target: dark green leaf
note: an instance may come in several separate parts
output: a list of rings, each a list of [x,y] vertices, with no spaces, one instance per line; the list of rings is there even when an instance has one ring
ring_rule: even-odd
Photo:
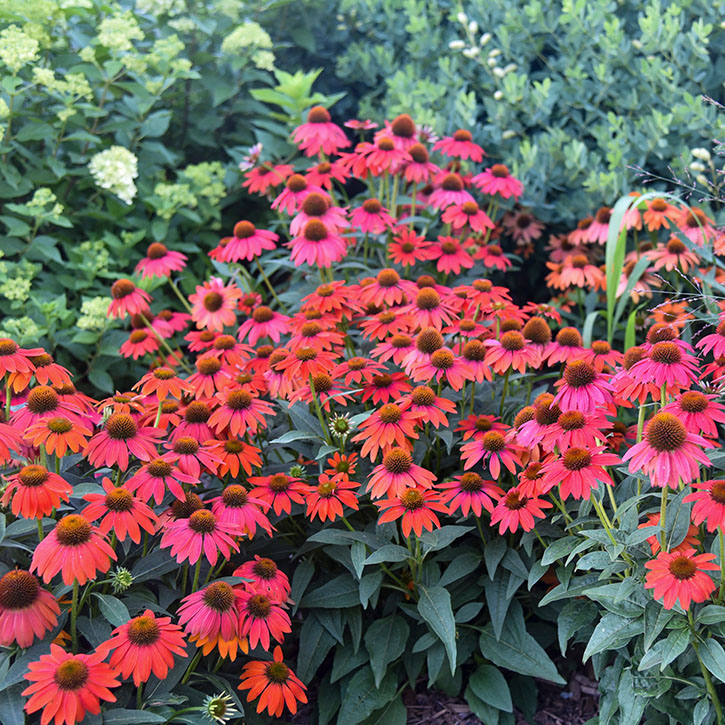
[[[350,574],[343,574],[305,594],[301,601],[300,606],[307,608],[334,608],[351,607],[359,604],[359,585]]]
[[[382,619],[375,620],[368,628],[364,636],[365,645],[370,656],[370,666],[374,674],[376,687],[379,687],[387,671],[388,665],[402,655],[409,635],[409,627],[400,616],[391,615]]]
[[[488,704],[500,710],[507,712],[512,712],[513,708],[511,696],[506,680],[499,670],[491,665],[481,664],[469,678],[469,684],[475,695]]]
[[[438,586],[428,587],[420,585],[419,592],[418,611],[433,631],[444,644],[450,665],[451,673],[455,672],[456,658],[456,634],[455,621],[451,605],[450,594],[443,588]]]
[[[380,688],[376,688],[373,672],[369,667],[365,667],[353,675],[346,688],[345,695],[340,708],[337,721],[338,725],[357,725],[376,710],[385,705],[392,699],[396,689],[396,680],[392,673],[384,678]]]
[[[335,644],[335,639],[319,621],[315,615],[309,615],[303,623],[300,633],[297,675],[305,682],[311,681],[330,650]]]
[[[595,628],[585,650],[583,657],[585,662],[595,653],[618,648],[629,642],[631,638],[644,633],[644,621],[642,617],[635,619],[630,619],[611,613],[606,613]]]
[[[722,682],[725,682],[725,651],[720,643],[712,638],[708,638],[700,645],[699,652],[702,661],[706,668]]]

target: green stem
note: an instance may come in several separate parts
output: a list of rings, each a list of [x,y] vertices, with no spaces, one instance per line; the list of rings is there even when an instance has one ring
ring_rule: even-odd
[[[287,309],[281,301],[275,291],[271,283],[263,269],[260,262],[258,257],[256,255],[254,258],[257,267],[267,287],[283,313],[287,314]]]
[[[192,587],[192,592],[196,592],[198,587],[198,583],[200,572],[202,557],[200,556],[196,563],[195,570]]]
[[[202,649],[200,648],[192,660],[180,683],[182,684],[186,684],[191,676],[193,672],[201,657]]]
[[[38,519],[37,520],[37,525],[38,531],[39,541],[42,541],[44,537],[42,521],[42,517]]]
[[[661,535],[660,539],[662,552],[666,552],[666,533],[665,529],[666,517],[666,510],[669,485],[664,485],[661,498],[660,515],[660,519]]]
[[[723,713],[721,704],[709,672],[705,666],[699,653],[699,645],[697,641],[697,635],[695,631],[695,627],[691,610],[688,610],[688,618],[690,623],[690,627],[693,634],[692,644],[697,657],[706,687],[708,693],[715,710],[716,718],[718,725],[723,725]]]
[[[322,433],[326,442],[331,446],[331,441],[329,431],[320,405],[314,385],[312,374],[309,374],[309,380],[310,390],[312,394],[314,407],[322,429]]]
[[[553,490],[550,494],[551,500],[562,513],[564,517],[567,524],[573,523],[573,520],[566,510],[566,509],[563,503],[558,497]]]
[[[75,654],[78,650],[78,641],[76,623],[78,610],[79,588],[79,584],[77,579],[75,579],[73,584],[70,623],[70,631],[72,643],[72,652]]]
[[[537,538],[542,545],[545,549],[548,547],[537,530],[534,526],[533,530]]]
[[[191,307],[185,297],[181,292],[173,280],[169,276],[168,280],[170,285],[171,285],[172,289],[180,300],[185,308],[186,308],[187,312],[191,313],[192,311]]]
[[[6,373],[6,389],[5,412],[5,418],[8,422],[10,417],[11,399],[10,373]]]
[[[720,559],[721,581],[717,601],[718,605],[722,603],[725,592],[725,542],[723,530],[721,527],[719,533]]]
[[[136,709],[141,710],[143,706],[143,681],[137,686]]]
[[[186,364],[183,359],[180,359],[164,339],[150,323],[143,313],[138,313],[141,319],[148,330],[154,335],[165,350],[171,355],[172,359],[177,360],[181,366],[187,373],[191,373],[193,371]]]
[[[160,419],[162,412],[163,400],[159,399],[158,402],[158,407],[156,416],[153,428],[158,428]]]
[[[500,404],[499,417],[503,417],[503,413],[504,405],[508,390],[509,377],[511,372],[511,367],[506,371],[504,379],[503,390]]]

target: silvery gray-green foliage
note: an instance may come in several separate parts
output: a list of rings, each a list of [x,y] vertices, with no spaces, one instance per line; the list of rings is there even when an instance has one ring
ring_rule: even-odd
[[[614,0],[516,0],[506,3],[481,0],[459,3],[418,0],[338,0],[339,40],[343,45],[335,63],[339,80],[362,85],[359,115],[379,120],[405,112],[443,132],[462,126],[471,128],[484,147],[495,148],[525,183],[526,197],[544,219],[570,223],[637,186],[635,166],[666,174],[668,164],[677,169],[691,160],[689,149],[718,136],[716,111],[701,99],[702,94],[721,99],[725,74],[725,30],[721,24],[725,3],[692,1],[677,2]]]

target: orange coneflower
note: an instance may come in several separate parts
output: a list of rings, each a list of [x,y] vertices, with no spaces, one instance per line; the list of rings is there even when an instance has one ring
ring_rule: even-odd
[[[242,295],[241,291],[233,282],[225,287],[221,278],[213,277],[202,285],[197,285],[195,293],[189,296],[189,300],[192,304],[192,318],[199,329],[206,329],[222,332],[225,326],[233,326],[236,322],[236,310],[238,302]]]
[[[402,533],[407,538],[410,534],[412,529],[420,537],[424,529],[430,531],[440,527],[440,521],[434,512],[448,513],[448,507],[442,503],[439,492],[431,490],[420,490],[416,488],[406,488],[399,496],[375,502],[382,513],[378,520],[378,524],[394,521],[402,517]]]
[[[234,480],[238,478],[241,469],[249,476],[254,468],[261,468],[262,460],[260,456],[261,449],[237,438],[231,437],[224,440],[215,440],[211,449],[221,460],[217,475],[224,477],[228,472]]]
[[[323,472],[319,477],[317,486],[307,486],[306,499],[306,514],[312,522],[317,515],[323,523],[328,519],[332,522],[343,515],[343,505],[355,510],[359,508],[358,500],[354,491],[358,488],[360,484],[349,480],[346,476],[338,475],[331,477]]]
[[[59,507],[61,501],[68,502],[73,487],[59,475],[49,471],[42,465],[28,465],[23,467],[15,474],[5,478],[9,482],[2,497],[2,505],[7,506],[12,500],[11,509],[13,516],[27,518],[42,518],[51,514],[53,510]]]
[[[305,486],[299,478],[289,476],[283,473],[276,473],[267,476],[249,477],[249,482],[256,487],[250,491],[250,496],[255,497],[272,506],[276,515],[283,513],[291,513],[291,502],[304,503],[303,495],[305,491]]]
[[[519,527],[524,531],[529,531],[535,527],[535,518],[545,518],[545,514],[542,509],[554,507],[552,503],[534,496],[524,495],[520,485],[508,490],[501,498],[492,512],[490,524],[492,527],[499,523],[499,533],[503,535],[509,529],[513,534]]]
[[[178,377],[177,373],[169,367],[165,366],[160,366],[146,374],[134,385],[132,389],[140,391],[142,395],[147,396],[155,394],[159,401],[172,397],[180,399],[184,393],[188,393],[193,390],[192,386],[186,381]]]
[[[65,416],[57,416],[42,420],[30,426],[24,434],[25,439],[34,447],[43,446],[48,454],[54,454],[59,457],[63,457],[68,449],[75,453],[86,446],[88,438],[92,435],[92,430],[80,421],[71,419]]]
[[[388,403],[384,405],[360,424],[358,434],[352,438],[353,442],[364,441],[360,455],[370,457],[373,461],[377,456],[379,451],[385,452],[395,445],[405,448],[411,448],[410,439],[417,439],[416,425],[420,415],[409,410],[409,403],[401,402],[401,404]]]
[[[647,202],[647,208],[643,215],[643,219],[648,231],[656,231],[662,228],[668,229],[670,225],[670,221],[675,221],[680,213],[678,208],[670,204],[663,198],[658,197]]]
[[[85,456],[91,464],[97,467],[104,465],[109,466],[118,465],[121,470],[127,470],[129,463],[129,456],[132,455],[142,461],[148,461],[156,456],[156,439],[161,438],[164,434],[154,427],[139,427],[132,416],[126,413],[114,413],[107,420],[102,431],[95,434],[88,443],[84,451]]]
[[[113,283],[111,290],[112,301],[109,306],[108,311],[108,317],[123,317],[127,315],[144,314],[149,311],[149,305],[151,298],[147,292],[136,287],[133,281],[125,279],[120,279]]]
[[[273,415],[273,409],[271,405],[244,389],[227,389],[214,396],[221,403],[212,414],[209,420],[209,425],[219,434],[227,430],[234,436],[242,436],[248,431],[253,434],[260,428],[267,427],[265,416]]]
[[[433,473],[413,463],[412,457],[408,451],[399,447],[392,447],[384,456],[382,463],[374,468],[369,479],[367,490],[370,494],[372,499],[380,498],[384,496],[393,497],[399,496],[408,488],[431,489],[437,477]]]
[[[208,501],[212,507],[212,513],[223,523],[233,524],[241,532],[252,538],[258,527],[262,529],[271,537],[273,529],[265,512],[271,507],[270,503],[254,496],[239,484],[231,484],[224,488],[221,495]]]
[[[212,397],[228,385],[232,379],[229,371],[217,357],[209,353],[207,353],[197,359],[196,364],[196,372],[187,378],[186,382],[193,388],[195,397],[199,399],[203,398],[207,399]]]
[[[705,571],[715,571],[720,567],[713,562],[717,555],[708,553],[697,555],[693,548],[667,552],[660,551],[655,560],[644,563],[645,567],[650,570],[646,576],[645,589],[654,589],[654,599],[663,599],[664,609],[672,609],[677,601],[686,611],[692,602],[696,603],[706,601],[715,589],[715,582]]]

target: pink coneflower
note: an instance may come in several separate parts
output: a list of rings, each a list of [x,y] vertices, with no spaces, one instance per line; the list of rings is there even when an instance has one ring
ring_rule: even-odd
[[[602,245],[606,243],[609,229],[609,224],[611,217],[612,209],[606,206],[600,208],[597,212],[587,230],[587,241],[598,243]]]
[[[362,120],[360,119],[350,119],[346,121],[342,124],[346,127],[359,131],[370,130],[378,127],[378,123],[371,121],[373,120],[367,119]]]
[[[490,244],[481,247],[474,254],[474,259],[481,261],[486,268],[493,269],[497,269],[501,271],[505,271],[513,264],[505,255],[500,245],[496,244]]]
[[[663,341],[654,344],[646,357],[633,365],[628,371],[631,378],[639,383],[654,383],[658,388],[665,384],[668,388],[688,388],[697,380],[698,367],[696,358],[685,351],[673,341]]]
[[[120,345],[119,352],[126,358],[131,357],[135,360],[147,354],[153,354],[159,347],[159,342],[155,335],[144,329],[138,329],[131,332],[128,339]]]
[[[241,533],[237,526],[231,523],[220,521],[210,510],[202,509],[192,513],[189,518],[182,518],[167,522],[160,543],[161,549],[171,547],[170,554],[179,564],[188,561],[192,565],[196,564],[203,553],[211,566],[216,565],[220,551],[225,560],[229,559],[232,551],[238,551],[239,547],[234,538]]]
[[[578,410],[584,413],[592,413],[599,407],[605,407],[611,403],[613,387],[602,373],[598,372],[592,364],[583,360],[575,360],[567,364],[562,378],[555,383],[559,390],[554,400],[558,404],[562,411]]]
[[[154,242],[147,247],[146,257],[139,261],[135,269],[136,273],[141,273],[142,278],[153,277],[164,278],[170,276],[171,272],[176,271],[181,271],[185,266],[187,259],[185,255],[179,252],[169,250],[165,245],[159,242]]]
[[[440,382],[445,381],[453,390],[458,391],[463,387],[465,380],[474,380],[474,374],[465,360],[461,357],[455,355],[453,351],[446,347],[444,347],[432,353],[429,360],[422,360],[411,367],[411,377],[414,382]]]
[[[248,481],[256,487],[250,491],[250,495],[261,500],[273,508],[274,512],[278,516],[282,513],[291,513],[291,503],[304,503],[303,495],[306,491],[305,486],[299,478],[289,476],[283,473],[276,473],[271,475],[256,477],[249,477]]]
[[[359,483],[350,480],[345,476],[331,476],[322,472],[319,476],[317,485],[308,486],[306,496],[306,515],[312,521],[317,517],[323,522],[328,521],[333,522],[344,514],[343,506],[356,510],[360,509],[355,489],[359,488]]]
[[[102,518],[97,529],[106,536],[112,529],[119,541],[124,541],[127,534],[134,543],[140,543],[141,529],[151,535],[155,535],[155,530],[158,520],[155,514],[142,500],[135,498],[130,490],[122,486],[115,487],[109,478],[103,477],[102,485],[105,494],[88,494],[83,497],[89,504],[80,512],[90,522]]]
[[[666,245],[658,244],[655,249],[645,252],[645,255],[654,262],[654,270],[658,270],[664,267],[666,271],[670,272],[676,269],[686,274],[691,268],[696,267],[699,262],[699,258],[696,253],[688,249],[686,245],[678,237],[672,236]]]
[[[0,646],[9,647],[16,643],[23,649],[30,647],[36,637],[42,639],[48,631],[56,626],[60,610],[58,603],[53,594],[40,586],[37,578],[27,571],[16,569],[8,572],[0,579]]]
[[[437,477],[433,473],[415,464],[410,454],[406,449],[399,447],[391,447],[384,456],[382,463],[374,468],[370,476],[367,489],[372,499],[378,499],[386,496],[390,498],[399,497],[407,488],[431,489]]]
[[[144,465],[130,478],[124,484],[127,490],[138,495],[142,501],[147,502],[153,497],[156,505],[160,505],[167,490],[180,501],[185,501],[186,495],[182,484],[195,485],[199,482],[198,478],[188,475],[169,462],[161,458],[155,458]]]
[[[263,529],[268,535],[272,536],[273,529],[265,513],[270,506],[268,502],[255,497],[239,484],[231,484],[222,491],[221,496],[211,499],[212,513],[223,523],[228,523],[233,525],[241,532],[251,539],[256,532],[257,528]]]
[[[599,267],[590,263],[588,257],[584,254],[567,255],[562,264],[547,262],[547,267],[552,270],[547,276],[547,284],[555,289],[566,290],[571,287],[598,289],[603,288],[605,280],[604,274]]]
[[[476,202],[469,192],[465,190],[463,181],[460,175],[454,172],[450,172],[439,178],[436,183],[436,187],[428,200],[429,205],[436,209],[440,209],[454,205],[461,205],[467,202]]]
[[[478,204],[474,201],[467,201],[460,204],[449,206],[444,212],[442,216],[443,223],[447,224],[451,224],[454,230],[459,230],[467,226],[475,231],[483,233],[487,229],[494,229],[495,225],[485,212],[479,208]]]
[[[372,413],[367,419],[360,424],[357,435],[351,439],[355,442],[364,441],[360,455],[364,457],[369,455],[371,460],[375,460],[380,450],[384,453],[394,446],[398,446],[406,449],[410,448],[409,439],[418,439],[418,434],[415,429],[419,416],[407,409],[407,403],[396,404],[388,403]]]
[[[362,394],[362,403],[370,400],[375,404],[383,405],[393,400],[397,400],[409,392],[412,388],[407,375],[399,372],[391,373],[384,372],[373,376],[369,383],[364,386]]]
[[[715,332],[705,336],[697,342],[695,346],[702,351],[702,355],[711,354],[716,358],[720,358],[725,356],[725,318],[718,324]]]
[[[449,513],[453,514],[459,509],[464,517],[468,516],[471,511],[479,518],[482,514],[482,510],[486,509],[489,513],[493,512],[495,506],[494,501],[500,498],[505,492],[493,481],[485,480],[478,474],[474,472],[467,472],[439,485],[438,488],[443,489],[441,502],[449,505]]]
[[[214,474],[221,462],[220,458],[214,451],[214,441],[207,441],[201,446],[197,440],[189,436],[182,436],[164,444],[167,451],[162,457],[164,461],[177,465],[182,472],[199,479],[203,468]]]
[[[148,461],[156,456],[156,439],[163,437],[163,432],[153,427],[139,427],[132,416],[126,413],[114,413],[106,421],[103,430],[95,434],[90,440],[84,451],[84,455],[92,465],[97,467],[118,465],[120,469],[125,471],[129,465],[129,456],[132,455],[142,461]]]
[[[179,624],[183,627],[190,640],[197,643],[197,647],[211,645],[203,650],[208,654],[219,639],[226,643],[239,638],[239,625],[241,592],[225,582],[213,582],[204,588],[183,598],[177,612]]]
[[[479,163],[483,160],[485,153],[482,147],[473,142],[471,132],[465,129],[459,129],[451,136],[445,137],[436,142],[432,150],[439,151],[443,155],[464,160],[469,159],[474,162]]]
[[[303,231],[308,222],[315,220],[320,222],[333,233],[348,226],[345,210],[339,207],[333,207],[329,194],[322,192],[312,192],[305,198],[298,213],[292,220],[290,224],[290,236],[297,236]]]
[[[108,317],[125,317],[126,315],[145,314],[149,309],[149,305],[151,298],[148,293],[140,289],[130,280],[125,278],[115,281],[111,287],[111,291],[112,301],[108,307]]]
[[[268,403],[244,389],[228,389],[219,393],[214,397],[219,401],[219,405],[213,412],[209,420],[209,425],[216,431],[217,435],[228,429],[233,436],[243,436],[247,431],[254,435],[259,427],[266,427],[265,416],[271,416],[273,412],[272,406]]]
[[[327,228],[321,220],[312,219],[305,224],[300,234],[285,245],[291,248],[291,259],[297,267],[305,263],[311,266],[316,266],[325,268],[331,267],[333,263],[341,260],[347,252],[347,246],[345,240],[334,231]]]
[[[605,367],[613,368],[623,363],[624,358],[623,354],[616,350],[614,350],[608,342],[603,340],[596,340],[591,343],[592,359],[591,361],[597,371],[601,373]]]
[[[430,423],[436,428],[441,426],[448,427],[448,419],[446,414],[455,414],[456,410],[456,405],[451,400],[436,395],[432,388],[427,385],[420,385],[413,389],[406,399],[410,401],[409,408],[411,411],[419,414],[421,423],[425,424]]]
[[[115,703],[116,699],[109,689],[119,686],[115,669],[104,662],[105,654],[97,652],[91,655],[66,653],[58,644],[50,643],[50,654],[41,655],[39,660],[27,664],[28,671],[22,676],[31,683],[20,695],[30,697],[24,707],[27,713],[32,714],[42,709],[41,725],[48,725],[52,721],[57,725],[74,725],[84,719],[87,712],[97,716],[101,710],[101,700]]]
[[[31,573],[36,570],[46,584],[60,571],[64,585],[71,585],[77,580],[79,585],[83,585],[89,580],[95,579],[98,573],[106,573],[110,567],[111,561],[117,558],[115,553],[98,529],[92,526],[84,516],[76,514],[70,514],[63,517],[46,537],[36,545],[30,568]]]
[[[254,345],[262,338],[267,337],[276,344],[280,341],[282,335],[287,333],[290,318],[264,305],[260,305],[254,311],[251,317],[241,324],[238,331],[238,339],[243,342],[246,338],[249,345]]]
[[[650,477],[652,485],[658,487],[668,486],[676,490],[681,481],[686,485],[699,476],[699,465],[708,467],[712,464],[702,448],[713,448],[712,444],[700,436],[689,432],[683,423],[672,413],[661,412],[652,417],[645,428],[643,440],[630,448],[623,457],[623,461],[630,461],[629,468],[630,473],[642,472]]]
[[[365,170],[369,170],[373,175],[378,176],[386,172],[393,174],[398,172],[401,167],[411,159],[409,153],[401,147],[399,140],[390,135],[378,133],[373,144],[362,143],[357,146],[356,151],[364,160],[362,164],[359,159],[352,167],[353,174],[361,178],[365,178]]]
[[[384,120],[384,129],[381,129],[374,134],[374,140],[387,136],[392,139],[398,149],[406,151],[413,145],[418,142],[416,125],[411,116],[406,113],[397,115],[392,121]]]
[[[640,382],[635,380],[630,376],[629,371],[635,364],[646,357],[647,353],[643,346],[636,346],[629,349],[624,355],[622,370],[618,371],[611,379],[614,390],[614,401],[617,406],[632,407],[632,402],[636,401],[641,405],[645,403],[648,397],[655,399],[660,395],[660,389],[652,382]]]
[[[250,261],[261,255],[263,251],[275,249],[279,236],[273,232],[256,228],[250,221],[242,220],[235,224],[232,236],[223,247],[215,256],[222,262],[238,262],[242,260]]]
[[[491,430],[479,438],[461,445],[461,458],[464,463],[464,470],[468,470],[481,460],[485,465],[487,461],[493,479],[498,479],[502,463],[511,473],[515,473],[517,466],[521,465],[520,456],[524,449],[512,443],[509,437],[498,431]]]
[[[490,366],[486,361],[486,357],[488,353],[486,346],[479,339],[475,339],[467,341],[463,348],[461,356],[472,375],[472,379],[479,383],[486,381],[492,382],[493,378],[492,370]]]
[[[362,287],[359,294],[360,301],[366,305],[374,305],[379,308],[384,305],[393,306],[405,303],[409,295],[414,295],[417,291],[414,284],[406,280],[402,280],[397,272],[391,268],[384,268],[378,273],[373,282]]]
[[[523,184],[518,180],[510,175],[508,167],[502,164],[495,164],[495,165],[472,178],[472,183],[484,193],[492,195],[499,194],[504,200],[513,197],[516,199],[523,193]]]
[[[413,529],[417,536],[421,536],[424,529],[430,531],[440,527],[440,521],[434,512],[448,513],[448,507],[440,500],[440,494],[432,490],[420,490],[416,488],[407,488],[397,497],[374,502],[382,512],[378,520],[378,524],[394,521],[402,517],[401,523],[403,536],[407,538]]]
[[[410,315],[416,328],[422,328],[431,327],[439,329],[446,325],[451,324],[455,314],[453,307],[449,301],[442,299],[439,293],[432,287],[425,287],[417,293],[414,301],[400,309],[401,314]]]
[[[125,678],[132,676],[134,684],[138,687],[147,681],[152,673],[162,681],[174,664],[174,656],[187,657],[184,638],[180,626],[171,622],[171,617],[157,617],[150,609],[146,609],[142,615],[133,618],[125,624],[118,627],[112,631],[111,638],[97,647],[97,652],[105,657],[111,652],[109,664]]]
[[[358,227],[363,233],[382,234],[387,230],[395,226],[395,221],[386,208],[375,198],[370,198],[363,202],[361,206],[352,210],[349,223],[351,227]]]
[[[583,448],[571,448],[565,451],[561,457],[545,463],[542,468],[543,477],[541,484],[544,493],[560,485],[560,494],[563,501],[571,496],[576,500],[589,500],[591,490],[598,490],[598,481],[608,485],[613,485],[613,480],[603,467],[621,463],[620,457],[614,454],[602,452],[607,450],[606,446],[596,446],[588,450]]]
[[[474,265],[474,261],[470,254],[465,250],[457,238],[448,236],[439,236],[438,241],[431,246],[427,253],[428,260],[436,261],[436,269],[440,272],[447,274],[452,273],[459,276],[461,269],[471,269]]]
[[[347,180],[348,174],[344,168],[339,164],[335,162],[331,163],[327,161],[323,161],[316,166],[314,166],[305,172],[305,178],[310,185],[319,187],[328,190],[332,189],[333,184],[333,180],[338,181],[342,186]]]
[[[590,449],[604,443],[607,435],[602,431],[610,424],[597,410],[593,413],[586,413],[579,410],[570,410],[559,415],[554,423],[547,428],[540,442],[546,452],[552,452],[556,446],[560,451],[565,451],[570,448],[581,448]]]
[[[687,610],[692,602],[702,602],[708,600],[715,587],[715,582],[705,571],[717,571],[719,566],[713,562],[715,554],[704,554],[696,555],[695,550],[691,548],[672,552],[660,552],[655,560],[646,562],[645,567],[650,570],[646,577],[645,589],[654,589],[654,599],[663,599],[664,609],[672,609],[677,601],[683,609]]]
[[[292,134],[293,140],[308,157],[315,156],[321,152],[329,156],[341,149],[349,146],[350,142],[342,129],[336,124],[331,122],[331,117],[327,109],[321,106],[314,106],[309,110],[306,122],[295,128]]]
[[[240,596],[239,608],[240,614],[240,635],[248,637],[250,647],[255,648],[259,643],[267,651],[270,646],[270,634],[277,642],[282,642],[285,634],[291,632],[291,624],[290,619],[280,603],[274,601],[266,595],[249,591],[241,591]]]
[[[427,260],[431,242],[425,240],[423,236],[416,234],[413,230],[404,227],[393,239],[388,248],[391,260],[394,262],[403,266],[414,266],[417,262]]]
[[[238,302],[242,295],[241,291],[233,282],[225,287],[221,278],[213,277],[202,285],[197,285],[195,293],[188,297],[192,305],[192,318],[199,329],[206,329],[222,332],[225,326],[233,326],[236,322],[236,310]]]
[[[441,169],[430,161],[428,152],[424,145],[420,143],[414,143],[407,150],[411,160],[404,167],[403,174],[406,181],[416,184],[421,183],[428,183],[430,179],[441,173]]]
[[[312,184],[306,177],[299,174],[294,174],[287,179],[285,188],[271,204],[271,208],[292,215],[296,212],[306,196],[313,192],[322,192],[321,188]]]
[[[583,347],[583,339],[579,331],[572,327],[563,327],[557,334],[555,339],[548,347],[548,351],[545,353],[547,361],[549,367],[562,362],[568,363],[577,360],[589,360],[591,357],[591,352]]]
[[[499,523],[499,532],[502,536],[508,529],[513,533],[520,528],[524,531],[529,531],[533,529],[536,523],[535,518],[545,519],[545,512],[541,509],[550,508],[554,505],[543,499],[536,497],[524,495],[520,486],[516,486],[505,493],[498,502],[491,515],[490,525],[494,526]]]
[[[525,338],[522,333],[514,330],[509,330],[501,335],[499,340],[491,339],[485,341],[484,345],[487,349],[484,362],[498,374],[503,374],[511,370],[525,374],[527,365],[535,367],[538,361],[538,356],[534,350],[530,349]]]
[[[718,437],[717,422],[725,423],[725,407],[716,401],[718,396],[714,394],[707,394],[697,391],[687,391],[680,394],[675,400],[664,407],[663,411],[675,414],[683,423],[688,430],[700,431],[702,435],[714,438]]]
[[[561,414],[561,408],[554,402],[552,394],[544,393],[534,401],[533,410],[533,415],[520,422],[516,426],[516,440],[524,447],[531,449],[538,445],[552,432],[556,430],[556,424]]]
[[[520,244],[528,244],[533,242],[541,237],[545,225],[537,219],[527,210],[523,210],[515,212],[507,212],[502,219],[502,225],[515,241]]]
[[[253,561],[248,561],[233,571],[233,575],[249,580],[245,585],[248,590],[268,596],[276,603],[282,603],[287,601],[291,590],[289,579],[278,567],[275,562],[268,558],[263,558],[256,554]]]
[[[715,236],[715,228],[712,226],[713,220],[708,217],[701,209],[693,207],[689,209],[685,207],[679,210],[679,214],[675,222],[684,235],[692,242],[701,247],[705,245],[707,241]]]
[[[250,194],[265,194],[269,188],[274,188],[282,184],[294,171],[293,166],[286,164],[279,164],[275,165],[268,162],[264,162],[258,167],[250,169],[245,173],[245,180],[242,184],[242,187],[247,188]]]
[[[684,498],[684,502],[694,502],[691,517],[693,524],[699,525],[705,521],[708,532],[713,532],[719,529],[721,533],[725,530],[725,480],[708,480],[703,482],[690,484],[695,491]]]

